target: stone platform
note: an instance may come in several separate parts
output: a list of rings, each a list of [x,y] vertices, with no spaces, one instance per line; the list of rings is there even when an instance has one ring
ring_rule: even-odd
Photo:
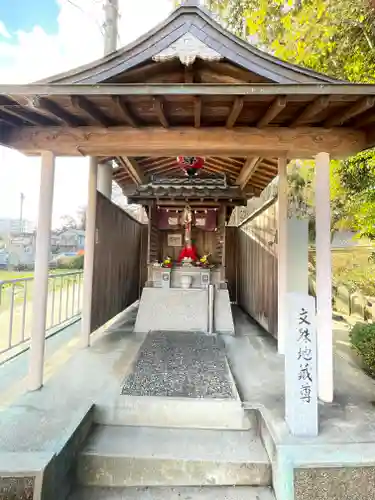
[[[237,395],[234,382],[229,369],[223,347],[216,336],[209,336],[198,333],[156,332],[148,335],[140,351],[130,374],[126,377],[122,390],[122,395],[137,396],[154,396],[192,398],[207,398],[236,399]]]

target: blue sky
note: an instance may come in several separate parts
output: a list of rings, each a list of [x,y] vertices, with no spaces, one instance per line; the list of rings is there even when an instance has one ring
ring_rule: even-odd
[[[0,20],[3,22],[12,38],[15,39],[14,35],[18,30],[31,31],[35,25],[41,26],[47,34],[56,34],[58,31],[58,23],[57,19],[59,11],[59,6],[56,0],[0,0]]]
[[[102,30],[104,0],[0,0],[0,84],[9,83],[29,83],[76,67],[102,57],[104,44]],[[0,217],[18,217],[20,192],[25,194],[25,217],[33,221],[37,220],[39,190],[40,161],[37,157],[29,158],[9,149],[0,147]],[[67,214],[75,215],[78,208],[87,202],[87,179],[88,171],[87,158],[58,158],[56,167],[53,224],[57,225],[61,216]],[[168,16],[173,4],[173,0],[119,0],[120,19],[119,26],[119,47],[132,41],[146,32]]]

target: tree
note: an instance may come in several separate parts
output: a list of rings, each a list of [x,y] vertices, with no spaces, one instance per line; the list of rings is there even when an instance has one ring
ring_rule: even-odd
[[[65,215],[60,218],[60,226],[58,232],[62,232],[70,229],[85,230],[86,228],[86,207],[82,206],[77,210],[76,218],[70,215]]]
[[[339,173],[345,200],[345,206],[347,211],[351,217],[353,225],[362,237],[366,237],[375,241],[375,149],[371,149],[360,153],[347,159],[339,165]]]
[[[375,8],[373,0],[206,0],[206,6],[219,16],[226,27],[240,37],[246,36],[251,37],[251,41],[260,48],[284,60],[301,65],[337,78],[358,82],[375,82]]]

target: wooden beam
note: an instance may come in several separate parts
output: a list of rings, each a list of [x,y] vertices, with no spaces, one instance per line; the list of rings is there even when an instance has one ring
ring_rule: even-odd
[[[248,183],[253,173],[254,173],[262,159],[261,157],[255,157],[251,158],[248,158],[236,180],[236,184],[240,186],[243,190],[245,187]]]
[[[278,96],[272,103],[263,117],[258,121],[256,126],[259,128],[262,128],[270,124],[284,109],[286,107],[287,101],[285,96]]]
[[[72,96],[72,103],[74,107],[83,111],[84,111],[87,116],[95,122],[98,126],[108,127],[114,124],[112,120],[100,109],[89,100],[85,97],[81,96]]]
[[[327,119],[324,123],[324,127],[330,128],[336,126],[342,125],[349,120],[354,117],[366,111],[374,106],[375,102],[375,97],[366,97],[361,99],[352,105],[344,109],[342,113],[339,114]]]
[[[194,96],[194,125],[196,128],[200,128],[201,124],[202,104],[202,99],[198,96]]]
[[[136,120],[130,111],[127,104],[123,99],[121,96],[113,96],[112,99],[119,111],[122,117],[126,122],[128,124],[133,127],[137,127],[138,125],[137,121]]]
[[[167,117],[165,111],[164,107],[164,103],[162,99],[156,96],[153,100],[154,109],[157,116],[161,124],[164,128],[169,128],[169,125]]]
[[[146,182],[146,179],[141,169],[135,160],[131,158],[124,156],[122,156],[118,158],[120,162],[124,168],[129,174],[136,184],[138,185],[142,184]]]
[[[227,119],[226,126],[228,128],[233,128],[243,108],[244,104],[244,102],[243,97],[236,97],[234,101],[229,115]]]
[[[30,105],[34,108],[44,113],[49,117],[52,115],[52,120],[57,120],[63,124],[69,126],[73,127],[80,126],[84,126],[88,124],[82,119],[75,116],[67,111],[58,104],[51,100],[50,99],[38,96],[35,96],[30,99]]]
[[[102,127],[81,127],[75,128],[61,127],[22,127],[10,131],[4,144],[29,154],[38,154],[42,151],[52,151],[59,155],[77,156],[83,151],[86,155],[107,156],[169,156],[188,155],[211,156],[239,156],[244,157],[253,156],[271,157],[280,156],[309,158],[322,151],[328,152],[334,157],[341,157],[361,151],[367,146],[365,132],[346,128],[327,129],[316,127],[291,129],[280,127],[270,127],[262,130],[249,127],[237,127],[233,129],[227,129],[220,127],[201,128],[185,127],[172,128],[167,130],[160,127],[147,127],[139,129],[118,126],[106,129]]]
[[[327,108],[330,102],[330,96],[322,96],[317,98],[304,108],[302,112],[290,123],[290,127],[297,127],[302,123],[309,120],[318,114],[322,111]]]
[[[375,95],[375,84],[327,84],[321,83],[307,84],[202,84],[198,86],[194,84],[146,84],[139,84],[50,84],[8,85],[0,85],[0,95],[11,96],[29,96],[40,95],[44,96],[71,95],[91,96],[112,95],[146,95],[151,96],[178,95],[241,95],[245,96],[252,95],[270,96],[299,95],[313,96],[330,95],[338,95],[367,96]]]

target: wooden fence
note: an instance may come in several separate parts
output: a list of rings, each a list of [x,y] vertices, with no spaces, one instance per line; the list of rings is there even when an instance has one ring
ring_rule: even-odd
[[[140,224],[127,213],[98,192],[96,212],[96,243],[95,248],[91,324],[91,331],[94,331],[134,302],[140,297],[141,290],[146,280],[147,272],[147,225]]]
[[[277,231],[277,204],[273,198],[268,203],[255,212],[238,227],[236,259],[237,265],[237,302],[244,310],[261,324],[272,335],[277,336],[277,307],[278,301],[277,278],[278,271],[276,235]]]

